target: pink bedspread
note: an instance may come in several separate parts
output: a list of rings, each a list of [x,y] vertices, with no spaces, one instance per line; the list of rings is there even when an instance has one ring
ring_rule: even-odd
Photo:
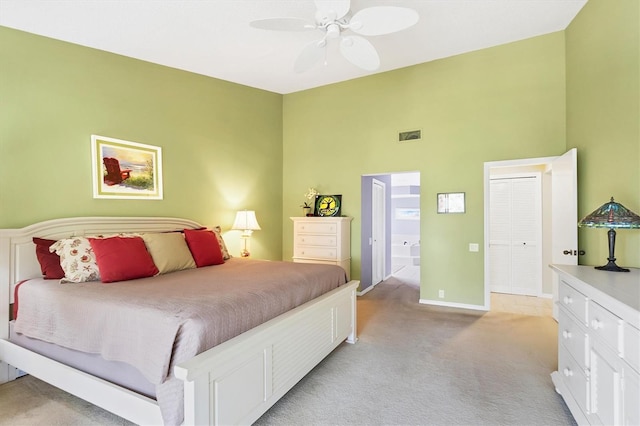
[[[36,279],[23,284],[19,289],[20,307],[14,330],[24,335],[80,351],[99,354],[105,359],[126,362],[138,368],[147,379],[156,385],[157,398],[166,424],[179,424],[182,420],[182,382],[174,378],[171,373],[173,366],[346,283],[344,271],[338,266],[239,259],[230,259],[225,264],[177,272],[149,278],[106,284],[98,282],[61,284],[57,281]]]

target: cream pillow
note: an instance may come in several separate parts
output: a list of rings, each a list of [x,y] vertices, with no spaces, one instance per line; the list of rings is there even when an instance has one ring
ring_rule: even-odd
[[[160,274],[187,269],[195,268],[196,264],[186,243],[184,236],[178,232],[170,232],[168,233],[150,233],[141,235],[150,254]]]

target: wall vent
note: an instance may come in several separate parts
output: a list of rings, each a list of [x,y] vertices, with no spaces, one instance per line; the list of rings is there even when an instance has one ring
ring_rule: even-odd
[[[398,133],[398,142],[405,142],[421,140],[422,138],[422,134],[421,129],[413,129],[415,130],[402,131]]]

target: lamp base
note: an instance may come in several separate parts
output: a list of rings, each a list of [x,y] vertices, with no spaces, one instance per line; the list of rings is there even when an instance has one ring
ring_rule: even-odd
[[[240,252],[240,256],[244,258],[250,257],[250,252],[245,249],[244,249]]]
[[[607,264],[603,266],[599,266],[595,267],[595,269],[608,271],[619,272],[630,272],[630,270],[625,268],[622,268],[616,265],[615,262],[610,260]]]

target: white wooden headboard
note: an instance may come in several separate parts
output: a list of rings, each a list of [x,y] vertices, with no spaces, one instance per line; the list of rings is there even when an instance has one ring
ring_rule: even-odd
[[[18,229],[0,229],[0,338],[4,339],[8,337],[9,304],[12,298],[11,291],[12,284],[22,280],[41,276],[41,271],[35,252],[35,246],[32,241],[33,237],[56,239],[78,236],[130,232],[158,232],[188,229],[195,229],[203,227],[199,223],[186,219],[162,217],[78,217],[49,220]]]

